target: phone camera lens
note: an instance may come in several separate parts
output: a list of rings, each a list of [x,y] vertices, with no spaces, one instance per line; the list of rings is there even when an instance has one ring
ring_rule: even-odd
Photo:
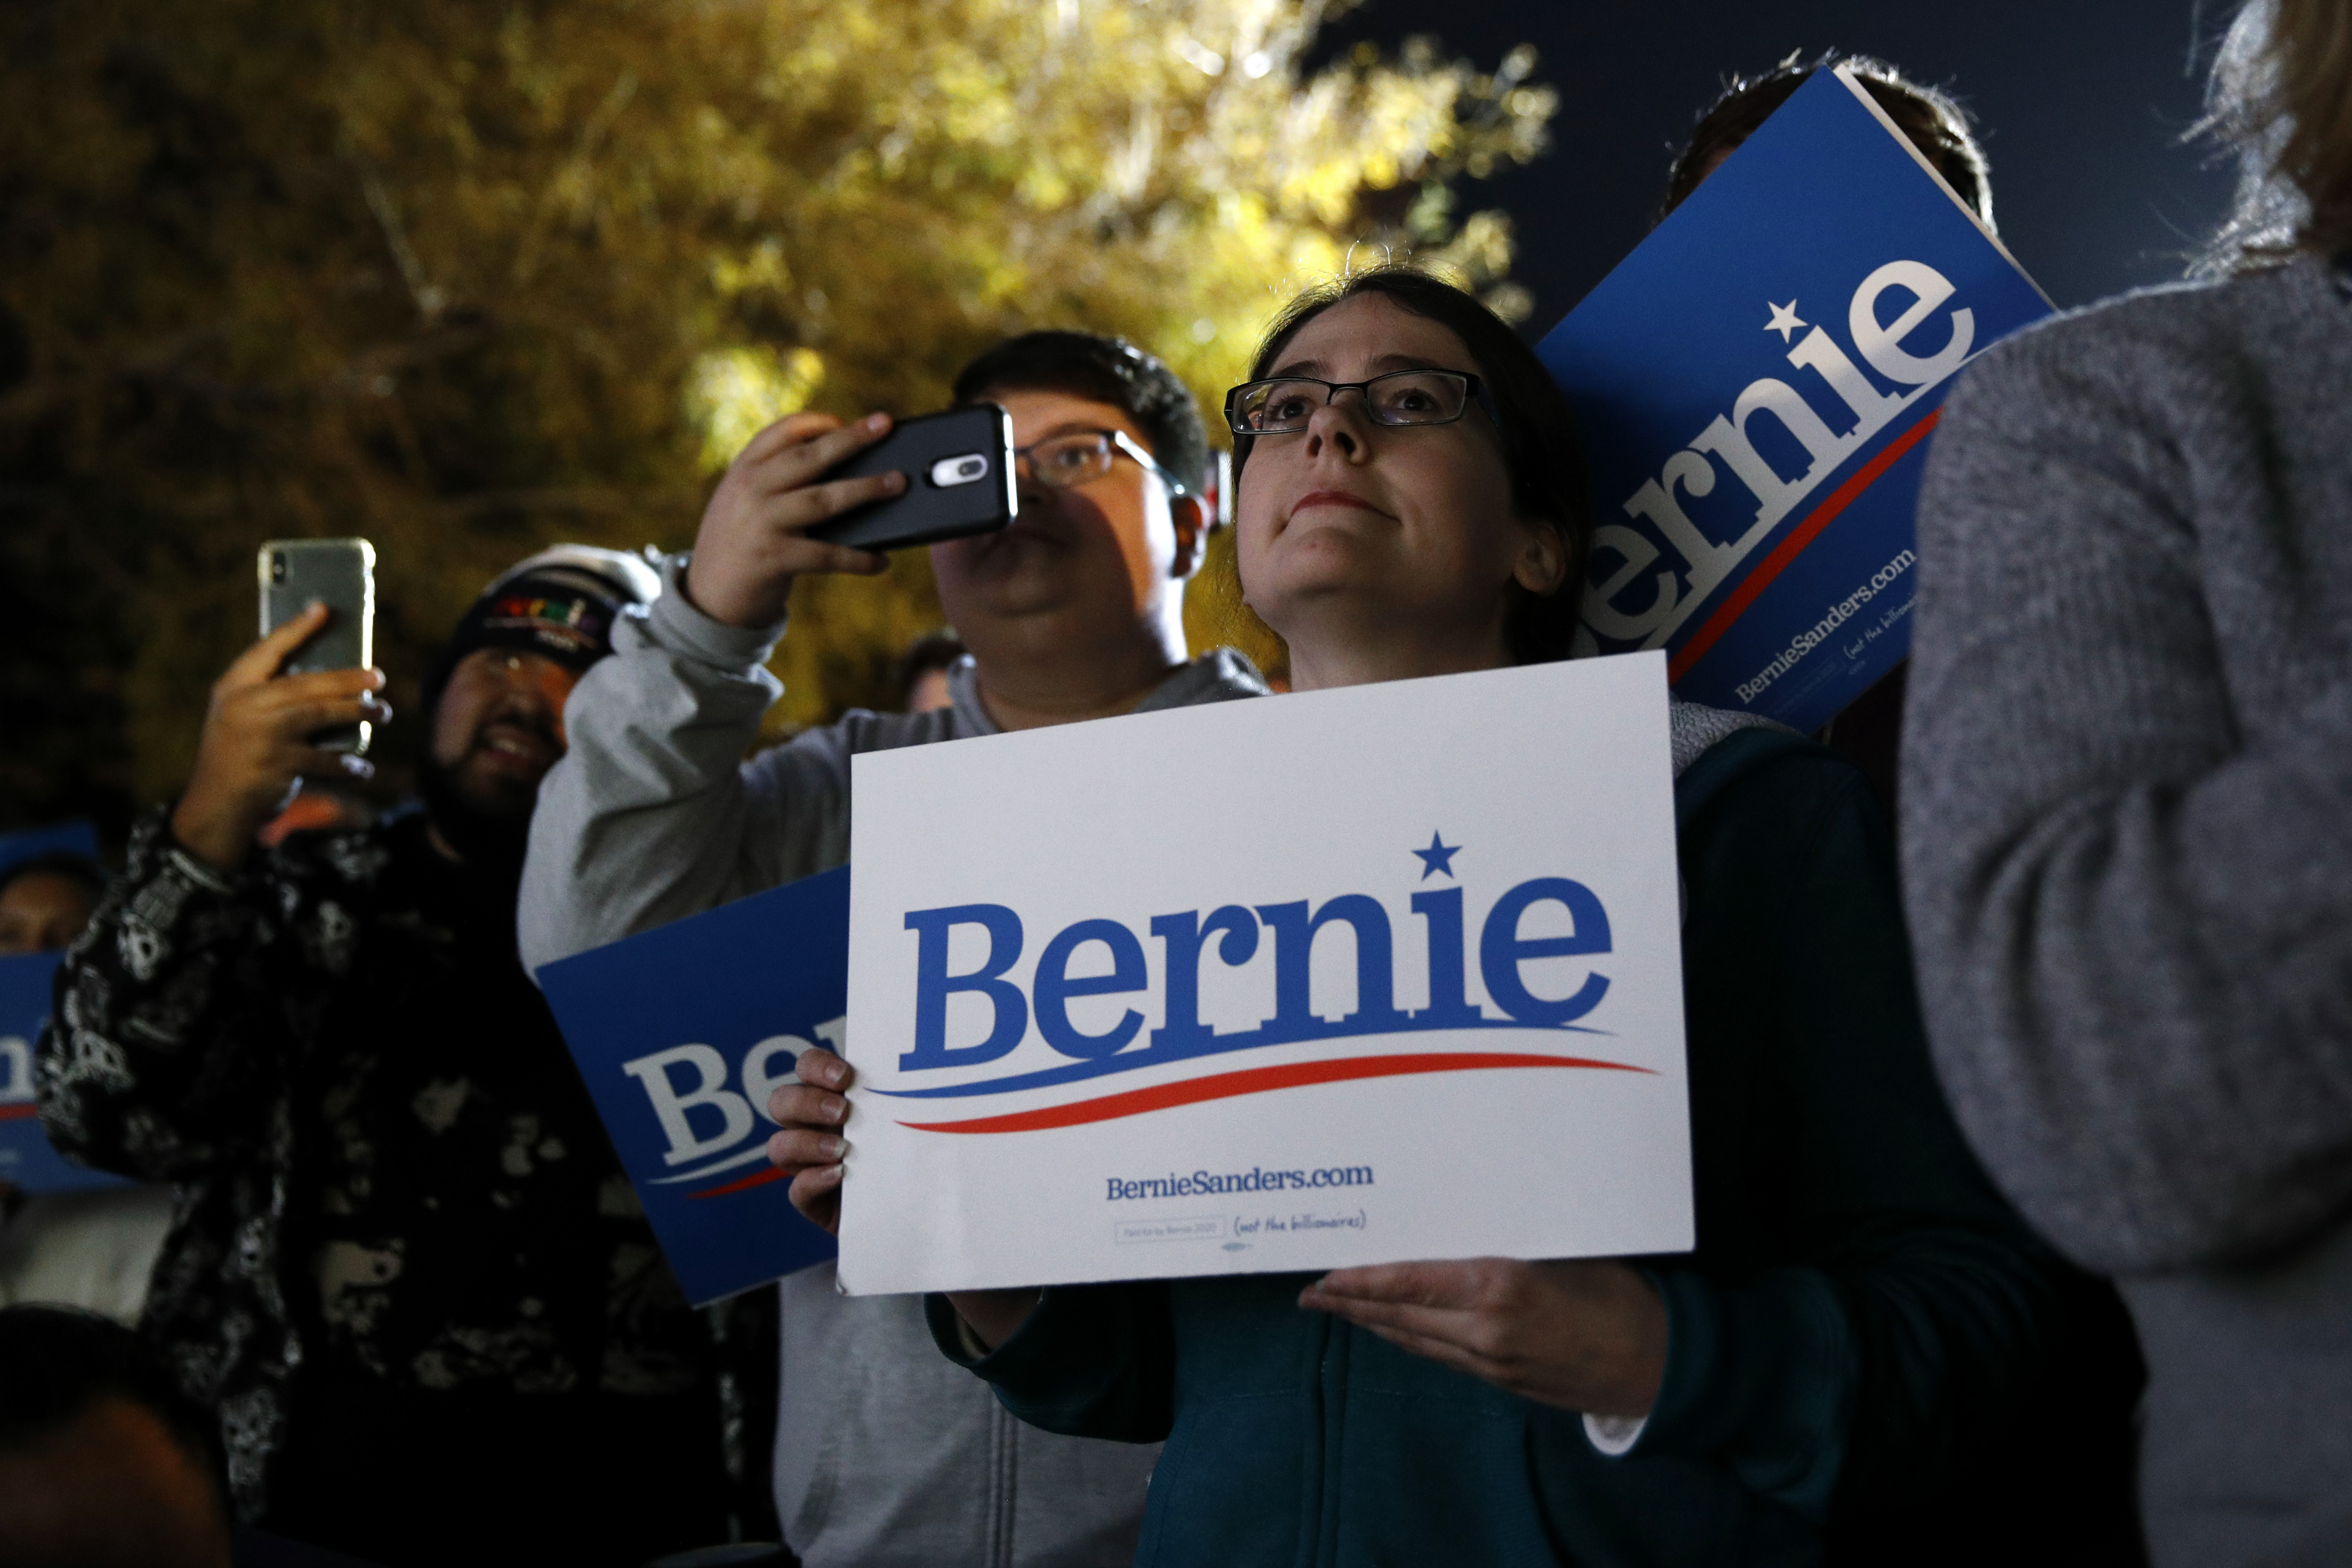
[[[976,457],[968,459],[961,465],[961,475],[967,478],[977,478],[984,473],[986,465],[984,460]]]
[[[278,584],[284,583],[287,579],[287,563],[283,553],[272,552],[270,568],[271,582]]]

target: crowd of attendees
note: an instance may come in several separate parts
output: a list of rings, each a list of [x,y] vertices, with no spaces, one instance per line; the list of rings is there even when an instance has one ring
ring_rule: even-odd
[[[1444,1260],[1283,1275],[852,1299],[824,1264],[698,1311],[674,1280],[530,972],[541,965],[845,862],[855,754],[1269,693],[1233,649],[1188,653],[1180,609],[1207,540],[1208,432],[1184,384],[1143,349],[1081,329],[1024,333],[966,366],[954,397],[1006,408],[1021,460],[1018,523],[931,549],[948,632],[908,651],[901,713],[858,712],[744,760],[780,688],[767,670],[796,577],[884,565],[807,531],[907,482],[824,477],[889,426],[801,413],[758,434],[715,488],[692,551],[664,558],[564,545],[501,574],[461,619],[425,682],[416,800],[381,815],[333,789],[349,760],[310,744],[322,727],[392,718],[376,670],[280,674],[324,610],[265,636],[215,686],[185,789],[138,822],[114,875],[52,856],[0,877],[0,951],[66,950],[37,1067],[42,1124],[68,1157],[133,1178],[107,1212],[0,1194],[0,1563],[33,1564],[325,1563],[1290,1564],[2331,1563],[2352,1562],[2352,927],[2336,837],[2352,802],[2352,0],[2263,0],[2243,14],[2214,68],[2214,127],[2244,159],[2244,195],[2197,281],[2067,315],[1985,351],[1949,396],[1922,495],[1914,663],[1813,738],[1745,714],[1672,704],[1697,1247],[1675,1258]],[[1573,415],[1529,349],[1471,296],[1408,267],[1377,267],[1293,300],[1227,402],[1240,590],[1287,652],[1286,689],[1308,691],[1567,658],[1595,528]],[[846,1061],[813,1050],[768,1106],[794,1204],[829,1228],[854,1137]],[[1990,227],[1991,180],[1962,110],[1879,61],[1852,62],[1890,119]],[[1728,88],[1672,170],[1670,211],[1823,62],[1791,62]],[[103,1251],[138,1287],[25,1283],[33,1238]],[[1181,781],[1149,780],[1133,808],[1192,833],[1216,831]]]

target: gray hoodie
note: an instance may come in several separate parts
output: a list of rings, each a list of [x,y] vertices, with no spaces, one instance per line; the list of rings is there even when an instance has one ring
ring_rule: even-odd
[[[782,686],[763,667],[782,628],[740,631],[702,616],[677,589],[684,556],[664,565],[665,593],[614,627],[614,653],[584,674],[565,711],[569,752],[541,784],[519,910],[520,952],[530,968],[845,862],[849,852],[851,755],[996,733],[966,663],[950,673],[951,707],[923,715],[853,714],[742,762]],[[1131,1561],[1157,1448],[1062,1437],[1023,1426],[1001,1409],[989,1388],[936,1353],[917,1297],[843,1298],[828,1264],[783,1280],[775,1500],[787,1542],[810,1568],[971,1563],[1077,1568]],[[1142,711],[1263,695],[1266,686],[1244,657],[1222,649],[1175,672],[1138,706]]]
[[[2307,259],[2205,287],[2134,295],[2021,333],[1989,350],[1951,392],[1925,477],[1918,523],[1919,598],[1903,764],[1904,872],[1926,1017],[1951,1106],[1989,1170],[2028,1218],[2080,1263],[2115,1276],[2137,1326],[2148,1367],[2140,1487],[2154,1559],[2163,1568],[2352,1563],[2352,314],[2329,267]]]

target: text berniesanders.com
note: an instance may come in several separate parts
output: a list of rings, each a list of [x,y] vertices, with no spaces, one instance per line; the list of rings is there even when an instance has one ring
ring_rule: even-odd
[[[1736,688],[1740,702],[1750,702],[1854,614],[1859,608],[1890,586],[1916,563],[1916,554],[1906,548],[1844,601],[1833,606],[1812,628],[1798,633],[1786,649],[1750,681]]]
[[[1246,1173],[1216,1174],[1202,1170],[1189,1175],[1131,1180],[1107,1178],[1107,1200],[1113,1201],[1219,1194],[1374,1186],[1373,1170],[1366,1166],[1314,1169],[1265,1170],[1256,1167]]]

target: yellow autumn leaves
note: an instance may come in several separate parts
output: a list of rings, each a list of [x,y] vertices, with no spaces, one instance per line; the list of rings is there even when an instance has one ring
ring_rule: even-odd
[[[1212,407],[1284,298],[1359,257],[1408,249],[1513,309],[1507,224],[1490,213],[1454,217],[1454,183],[1537,152],[1554,104],[1524,51],[1486,72],[1418,45],[1386,61],[1361,49],[1301,78],[1324,6],[1301,0],[553,0],[499,5],[469,0],[183,0],[170,7],[95,0],[50,10],[34,43],[0,61],[0,159],[24,200],[0,294],[33,342],[29,375],[0,402],[0,461],[59,472],[130,661],[117,684],[138,740],[140,789],[161,794],[182,775],[205,685],[248,630],[251,547],[272,534],[370,534],[383,562],[383,659],[404,685],[469,595],[501,565],[551,538],[686,544],[709,476],[765,420],[803,407],[918,413],[941,403],[957,366],[1002,334],[1046,324],[1118,332],[1167,358]],[[891,655],[938,615],[921,560],[867,582],[805,584],[779,666],[789,690],[776,724],[800,726],[879,695]]]

